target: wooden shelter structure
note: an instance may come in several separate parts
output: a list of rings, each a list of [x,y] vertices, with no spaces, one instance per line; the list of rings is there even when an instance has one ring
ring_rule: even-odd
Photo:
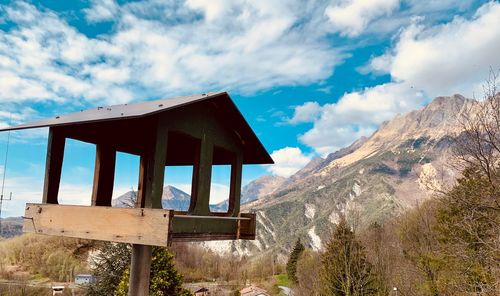
[[[42,204],[26,204],[23,231],[44,234],[129,243],[133,246],[129,295],[148,295],[152,245],[166,246],[173,241],[189,241],[235,239],[255,239],[256,214],[240,213],[240,197],[242,164],[272,164],[272,160],[227,93],[218,92],[197,95],[105,107],[100,107],[7,128],[0,131],[45,127],[49,127],[45,177]],[[59,205],[58,198],[65,144],[68,138],[96,144],[96,156],[91,206]],[[138,191],[135,208],[112,208],[111,204],[117,151],[124,152],[140,156]],[[165,166],[193,165],[192,189],[189,209],[185,212],[162,208],[161,200],[163,189]],[[212,165],[231,165],[231,175],[228,211],[224,213],[211,213],[209,206]]]

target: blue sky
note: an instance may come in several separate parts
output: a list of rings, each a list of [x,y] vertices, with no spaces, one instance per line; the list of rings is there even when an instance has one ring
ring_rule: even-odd
[[[363,136],[368,136],[383,122],[398,114],[419,108],[436,96],[460,93],[468,97],[481,96],[481,86],[491,68],[500,69],[500,5],[498,1],[343,0],[339,1],[263,0],[233,1],[227,0],[145,1],[0,1],[0,127],[91,107],[222,90],[227,90],[276,162],[273,167],[251,166],[244,169],[244,184],[263,174],[290,175],[316,157],[323,157]],[[41,201],[47,129],[12,132],[5,192],[13,191],[14,200],[6,203],[3,216],[22,215],[24,203]],[[90,144],[68,141],[60,197],[63,203],[89,204],[95,151]],[[115,196],[137,186],[137,157],[120,154],[117,163]],[[187,190],[189,168],[167,170],[166,181]],[[227,192],[227,171],[220,169],[215,174],[214,195],[221,199]],[[7,133],[0,135],[0,160],[5,153]]]

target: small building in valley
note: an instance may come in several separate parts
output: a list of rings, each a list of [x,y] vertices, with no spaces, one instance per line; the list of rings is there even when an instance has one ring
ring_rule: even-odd
[[[95,283],[96,279],[95,276],[94,276],[90,274],[77,274],[74,280],[75,284],[79,284],[81,285],[86,284],[90,284]]]
[[[194,295],[197,296],[207,296],[211,295],[208,289],[204,287],[203,287],[199,289],[195,291],[194,290]]]
[[[270,296],[270,294],[268,294],[266,290],[263,289],[253,285],[251,285],[251,286],[243,288],[244,289],[240,290],[240,295],[243,296]]]

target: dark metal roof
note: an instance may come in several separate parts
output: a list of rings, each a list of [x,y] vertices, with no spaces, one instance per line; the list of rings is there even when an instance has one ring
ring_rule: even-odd
[[[224,92],[213,92],[211,93],[177,97],[151,101],[145,101],[133,103],[94,108],[44,119],[1,129],[0,131],[18,130],[25,129],[64,125],[85,123],[112,120],[136,118],[176,108],[199,101],[209,99],[221,95],[228,95]]]
[[[99,107],[44,119],[41,120],[0,129],[0,131],[20,130],[34,128],[64,126],[78,126],[89,123],[97,123],[111,121],[122,121],[145,117],[162,112],[205,101],[212,100],[222,101],[222,110],[225,114],[225,121],[230,123],[231,128],[238,130],[243,139],[246,144],[245,151],[252,155],[246,155],[246,159],[245,163],[258,164],[272,164],[273,161],[230,97],[226,92],[212,92],[210,93],[176,97],[152,101],[145,101],[127,104]]]

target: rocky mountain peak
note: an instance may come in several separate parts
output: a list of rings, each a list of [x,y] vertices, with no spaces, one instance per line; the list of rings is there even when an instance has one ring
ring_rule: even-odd
[[[438,97],[428,104],[420,109],[404,114],[399,114],[389,121],[383,123],[375,133],[369,138],[356,141],[350,146],[336,152],[330,155],[338,157],[328,157],[329,163],[325,165],[326,173],[335,167],[348,165],[380,151],[395,149],[406,142],[417,139],[438,140],[448,135],[452,135],[459,129],[458,120],[458,115],[466,109],[469,104],[472,104],[472,100],[466,98],[461,95],[455,94],[456,95]]]
[[[339,217],[353,213],[361,218],[360,223],[366,226],[374,222],[381,222],[413,206],[419,201],[432,196],[425,184],[429,182],[438,186],[454,180],[458,175],[451,169],[442,169],[451,155],[451,142],[460,130],[458,115],[474,103],[458,94],[446,97],[439,97],[418,110],[396,116],[391,120],[381,125],[377,131],[369,137],[360,139],[349,146],[331,154],[325,160],[317,159],[289,178],[271,195],[264,196],[256,202],[244,205],[243,209],[255,212],[257,216],[258,234],[257,240],[243,244],[233,243],[236,250],[241,253],[281,252],[292,247],[288,242],[292,242],[299,238],[315,249],[320,249],[330,234],[330,227],[339,221]]]
[[[168,185],[163,188],[163,190],[162,199],[169,200],[175,199],[180,200],[178,199],[186,200],[190,201],[190,195],[183,191],[173,186],[169,185]]]

